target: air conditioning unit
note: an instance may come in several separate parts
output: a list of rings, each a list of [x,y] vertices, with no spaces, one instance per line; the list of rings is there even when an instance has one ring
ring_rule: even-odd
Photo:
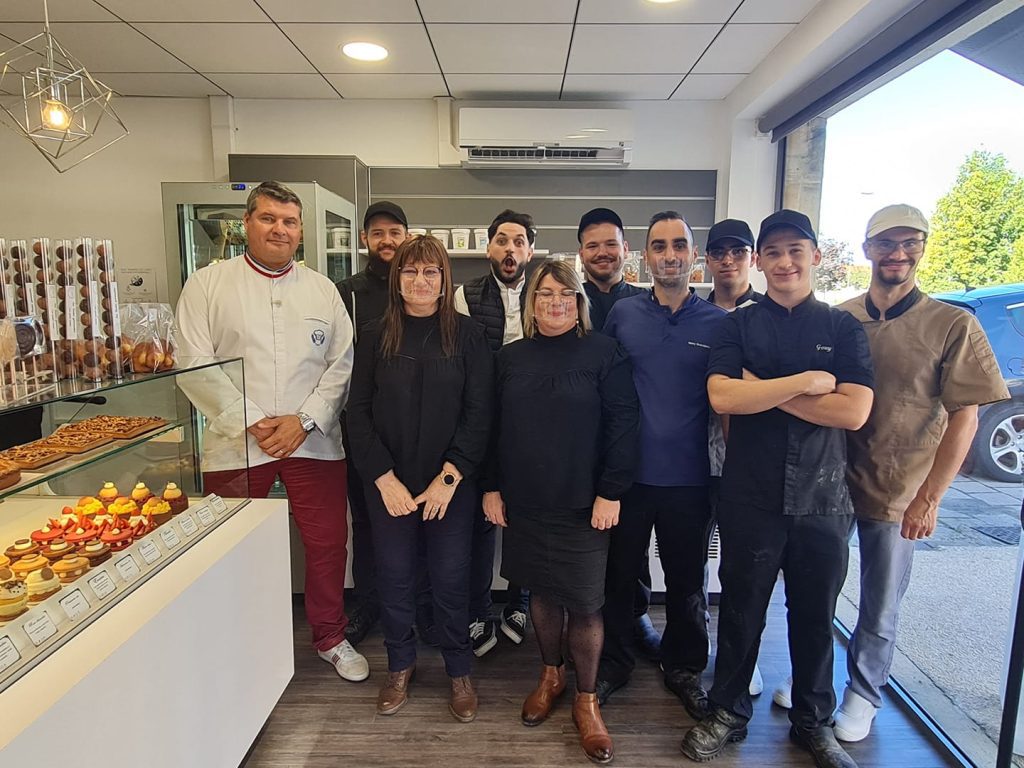
[[[622,167],[630,163],[633,139],[633,115],[629,110],[611,109],[504,108],[477,108],[465,107],[458,111],[458,144],[462,157],[462,165],[469,167]]]

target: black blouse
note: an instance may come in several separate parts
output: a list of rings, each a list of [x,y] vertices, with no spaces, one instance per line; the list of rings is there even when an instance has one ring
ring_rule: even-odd
[[[458,315],[458,343],[454,357],[443,356],[438,314],[424,318],[403,316],[403,333],[399,353],[385,360],[380,353],[381,324],[376,324],[361,335],[356,346],[351,391],[347,407],[349,433],[355,464],[368,483],[392,469],[414,496],[423,491],[448,460],[467,478],[474,476],[485,456],[493,414],[493,356],[486,344],[481,328],[470,318]]]
[[[519,506],[565,509],[591,508],[596,496],[618,501],[632,484],[637,450],[639,406],[628,358],[615,339],[594,333],[579,338],[574,329],[556,337],[537,336],[516,341],[502,348],[497,355],[497,446],[492,455],[493,465],[485,481],[485,490],[501,490],[504,502]]]

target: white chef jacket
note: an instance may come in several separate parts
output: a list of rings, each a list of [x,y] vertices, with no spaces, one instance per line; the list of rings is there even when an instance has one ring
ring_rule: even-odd
[[[209,421],[203,440],[203,469],[209,471],[242,468],[247,463],[253,466],[273,461],[244,430],[264,418],[305,412],[317,425],[292,456],[328,460],[344,459],[339,418],[347,399],[353,360],[353,327],[336,287],[326,276],[298,264],[277,278],[248,259],[246,255],[200,269],[187,280],[177,306],[177,338],[181,357],[241,357],[244,361],[244,392],[238,366],[203,370],[179,376],[179,386]]]
[[[523,329],[520,296],[526,285],[526,279],[521,280],[517,287],[510,287],[495,278],[492,272],[492,278],[498,286],[504,307],[505,317],[504,333],[502,342],[503,346],[523,338]],[[465,297],[464,286],[460,285],[454,296],[454,307],[457,312],[466,316],[471,316],[468,303]]]

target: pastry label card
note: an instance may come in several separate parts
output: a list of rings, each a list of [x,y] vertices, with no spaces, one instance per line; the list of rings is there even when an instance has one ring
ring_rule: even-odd
[[[206,505],[196,508],[195,512],[201,524],[206,527],[213,525],[216,521],[213,511]]]
[[[20,654],[8,635],[0,636],[0,673],[14,665],[21,659]]]
[[[177,520],[184,534],[190,537],[196,534],[199,529],[197,524],[190,514],[184,513],[179,515]]]
[[[116,586],[106,570],[100,570],[87,579],[87,583],[99,599],[104,599],[117,590]]]
[[[218,517],[223,516],[227,511],[227,504],[219,495],[211,495],[210,503]]]
[[[161,540],[168,549],[172,550],[181,544],[180,539],[173,528],[166,526],[162,526],[158,530]]]
[[[57,628],[46,611],[42,611],[39,615],[32,618],[25,622],[22,626],[29,638],[35,646],[39,646],[51,637],[57,633]]]
[[[143,541],[139,543],[138,550],[143,559],[147,565],[150,565],[158,560],[162,556],[159,549],[152,541]]]
[[[61,598],[58,602],[70,620],[73,620],[87,612],[92,607],[79,589],[74,589],[65,597]]]
[[[134,558],[129,554],[117,561],[114,566],[122,578],[127,582],[134,580],[141,574],[139,567]]]

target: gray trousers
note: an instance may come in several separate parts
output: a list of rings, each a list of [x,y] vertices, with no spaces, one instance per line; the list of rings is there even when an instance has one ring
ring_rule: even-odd
[[[860,549],[860,601],[858,621],[849,643],[847,661],[850,688],[877,708],[882,706],[880,690],[888,681],[895,648],[900,605],[910,580],[915,543],[901,537],[901,524],[858,519],[856,522]]]

